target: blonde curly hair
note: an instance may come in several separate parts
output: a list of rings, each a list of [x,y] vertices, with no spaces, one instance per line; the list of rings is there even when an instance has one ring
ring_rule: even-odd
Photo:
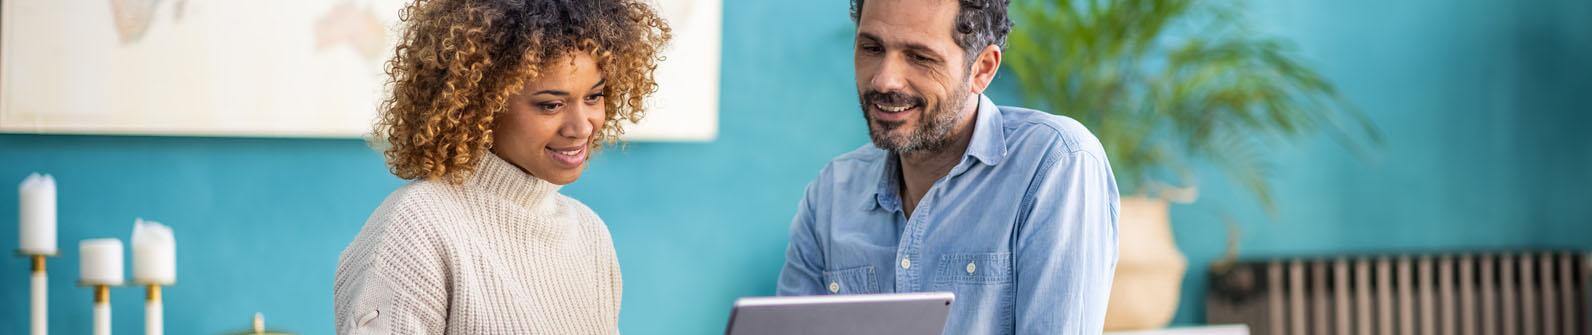
[[[594,135],[593,149],[612,143],[623,133],[622,121],[637,122],[643,117],[643,99],[657,88],[653,75],[663,45],[670,37],[670,28],[648,5],[636,0],[416,0],[401,11],[400,18],[406,24],[393,58],[386,63],[390,95],[383,101],[372,137],[386,140],[385,156],[391,172],[403,179],[441,179],[457,183],[467,175],[492,145],[495,114],[506,111],[508,99],[522,90],[526,82],[537,78],[548,63],[578,52],[588,53],[607,77],[605,124]]]

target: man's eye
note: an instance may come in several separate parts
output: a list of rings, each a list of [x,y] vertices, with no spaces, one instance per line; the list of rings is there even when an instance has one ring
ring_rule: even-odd
[[[877,54],[883,52],[882,48],[876,45],[865,45],[860,46],[860,49],[869,54]]]
[[[917,54],[912,54],[908,56],[912,61],[922,63],[929,63],[934,62],[932,58],[927,57]]]

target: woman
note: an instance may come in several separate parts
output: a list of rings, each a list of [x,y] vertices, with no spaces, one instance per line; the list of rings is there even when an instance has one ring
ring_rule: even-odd
[[[587,334],[616,332],[621,293],[620,273],[609,234],[602,220],[582,203],[557,193],[559,187],[578,180],[592,152],[622,134],[621,120],[638,121],[642,114],[642,100],[656,88],[652,72],[670,30],[651,9],[637,0],[418,0],[403,10],[405,29],[393,59],[388,64],[392,93],[383,104],[376,134],[391,146],[384,152],[392,173],[413,182],[394,191],[374,213],[341,256],[334,286],[336,323],[339,334]]]

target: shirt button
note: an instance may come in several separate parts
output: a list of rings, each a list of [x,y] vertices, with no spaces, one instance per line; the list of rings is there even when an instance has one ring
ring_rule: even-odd
[[[831,293],[838,293],[840,287],[837,282],[833,282],[829,283],[828,288]]]
[[[911,263],[909,259],[903,258],[901,262],[901,267],[904,269],[910,269],[911,265]]]
[[[974,262],[969,262],[966,266],[966,271],[968,274],[972,274],[976,271],[976,266]]]

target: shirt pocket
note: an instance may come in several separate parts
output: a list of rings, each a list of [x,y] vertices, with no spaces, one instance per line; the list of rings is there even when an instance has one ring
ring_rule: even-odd
[[[967,254],[950,254],[942,255],[936,277],[937,284],[989,285],[1008,284],[1012,282],[1011,253],[969,253]]]
[[[862,266],[845,269],[823,272],[824,282],[824,290],[830,294],[864,294],[879,293],[874,266]]]
[[[952,308],[952,317],[947,321],[946,334],[1011,334],[1013,330],[1013,311],[1015,288],[1011,253],[959,253],[941,255],[931,286],[932,290],[952,292],[956,295]]]

